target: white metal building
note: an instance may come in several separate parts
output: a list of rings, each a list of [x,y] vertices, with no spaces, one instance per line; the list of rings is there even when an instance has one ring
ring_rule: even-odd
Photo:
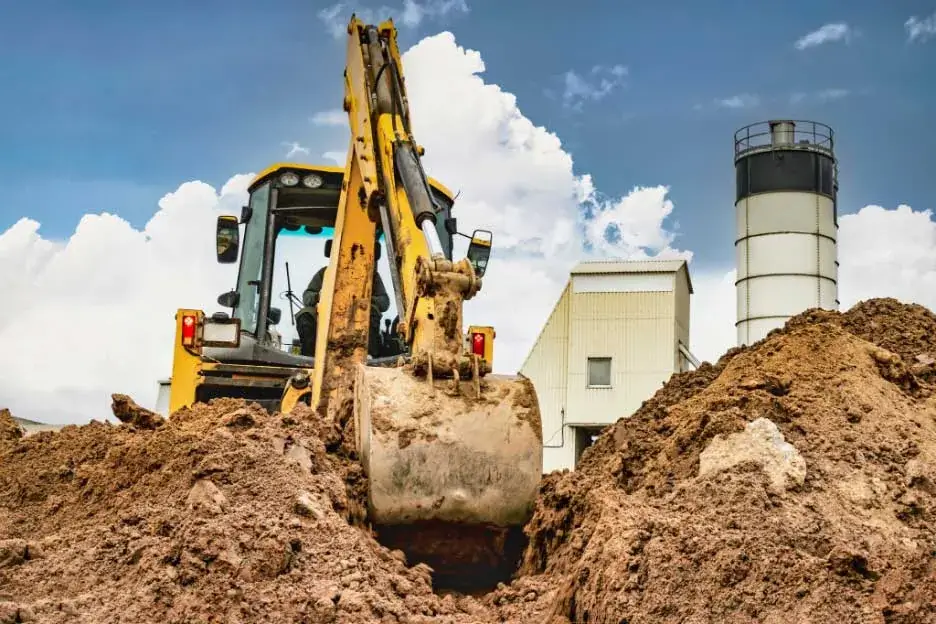
[[[19,418],[14,416],[13,419],[16,424],[21,428],[22,428],[26,436],[43,431],[56,431],[62,428],[65,425],[56,425],[43,423],[27,419]]]
[[[566,286],[521,369],[521,373],[531,379],[536,390],[542,414],[544,449],[544,472],[574,467],[583,451],[603,427],[633,413],[643,401],[651,397],[674,372],[688,370],[695,362],[688,350],[691,284],[687,263],[683,260],[668,261],[607,261],[582,263],[575,267]]]

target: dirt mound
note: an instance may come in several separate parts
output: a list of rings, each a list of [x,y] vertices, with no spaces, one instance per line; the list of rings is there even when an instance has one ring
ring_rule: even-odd
[[[0,446],[14,442],[23,437],[24,433],[23,429],[19,426],[8,409],[0,409]]]
[[[0,452],[0,622],[395,622],[450,622],[499,621],[499,611],[510,612],[518,599],[526,604],[545,592],[533,585],[518,598],[507,587],[482,600],[433,594],[427,567],[407,565],[403,554],[382,548],[363,527],[351,526],[361,515],[361,471],[356,463],[325,451],[324,434],[299,408],[292,416],[271,415],[233,400],[222,400],[180,412],[158,427],[93,423],[20,439]]]
[[[924,308],[872,299],[843,314],[810,310],[751,347],[731,350],[717,362],[674,377],[632,417],[607,428],[574,473],[554,473],[544,479],[518,579],[481,597],[433,592],[430,570],[379,544],[362,522],[364,480],[359,465],[341,453],[340,436],[299,407],[293,415],[271,415],[238,401],[222,400],[178,412],[163,422],[136,408],[126,396],[114,395],[124,424],[92,424],[22,437],[15,434],[9,414],[0,414],[0,622],[510,622],[514,623],[801,622],[936,622],[936,405],[930,359],[936,352],[936,317]]]
[[[553,614],[575,621],[602,622],[936,622],[936,406],[929,385],[909,370],[919,355],[936,349],[933,315],[924,309],[888,301],[870,301],[845,314],[809,311],[752,347],[732,351],[715,364],[675,377],[632,417],[609,428],[584,455],[579,471],[547,477],[535,518],[528,526],[531,542],[524,563],[524,573],[549,575],[561,589]]]

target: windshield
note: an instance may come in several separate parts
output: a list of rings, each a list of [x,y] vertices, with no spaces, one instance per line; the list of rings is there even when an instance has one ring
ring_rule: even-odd
[[[270,192],[270,184],[266,183],[255,190],[250,198],[251,217],[245,228],[240,270],[238,276],[237,290],[240,299],[234,310],[234,316],[240,319],[242,330],[256,335],[259,298],[259,286],[263,261],[263,250],[268,211],[268,204]]]
[[[326,242],[334,238],[334,227],[308,228],[301,227],[293,231],[285,229],[280,230],[276,236],[271,306],[280,308],[282,312],[281,321],[275,328],[281,336],[283,348],[289,351],[298,352],[300,342],[295,317],[304,307],[304,293],[319,270],[327,266],[330,259],[324,255]],[[389,267],[386,257],[386,251],[381,233],[382,254],[377,263],[377,270],[390,300],[390,308],[383,313],[379,326],[381,332],[385,329],[385,320],[392,320],[397,313]],[[287,263],[289,276],[287,280]]]
[[[439,209],[436,220],[436,229],[439,235],[443,248],[445,254],[448,259],[452,259],[453,249],[453,237],[446,229],[445,222],[447,218],[451,216],[453,201],[436,189],[432,187],[432,196],[434,201]]]

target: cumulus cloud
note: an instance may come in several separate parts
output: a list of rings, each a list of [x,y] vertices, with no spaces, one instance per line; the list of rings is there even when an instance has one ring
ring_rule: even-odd
[[[654,256],[662,259],[683,258],[691,261],[692,253],[671,248],[675,234],[665,228],[664,222],[672,213],[674,206],[671,200],[665,198],[670,188],[661,185],[653,187],[636,187],[624,198],[600,200],[595,189],[588,189],[584,201],[594,209],[589,212],[585,227],[585,239],[590,247],[600,253],[637,259],[649,257],[646,250],[653,250]]]
[[[853,35],[853,31],[849,25],[845,23],[828,23],[798,39],[793,46],[798,50],[804,50],[828,43],[843,41],[848,42]]]
[[[913,210],[910,206],[900,205],[893,209],[886,209],[877,205],[868,205],[856,213],[839,217],[840,300],[845,308],[870,297],[892,296],[907,302],[916,302],[936,311],[936,224],[931,210]]]
[[[913,42],[921,42],[925,41],[936,34],[936,11],[930,15],[922,19],[912,16],[906,20],[904,25],[907,35],[908,41]]]
[[[322,154],[322,158],[335,164],[343,166],[346,164],[347,157],[347,153],[334,150],[335,151],[327,151]]]
[[[414,29],[428,19],[440,22],[453,15],[467,13],[469,8],[465,0],[404,0],[402,6],[390,7],[382,4],[378,8],[355,6],[342,2],[327,7],[319,11],[318,17],[336,40],[347,36],[347,27],[353,12],[363,22],[376,24],[384,21],[393,15],[401,15],[398,26]]]
[[[619,63],[613,66],[595,65],[587,74],[583,75],[571,70],[567,71],[563,76],[563,89],[562,98],[564,106],[576,110],[581,110],[587,101],[599,101],[623,84],[628,72],[627,68]]]
[[[215,264],[212,241],[213,219],[220,213],[238,214],[250,174],[235,177],[218,192],[202,182],[188,182],[162,200],[154,217],[139,231],[114,215],[87,215],[67,242],[56,242],[43,238],[36,222],[25,219],[0,236],[0,282],[11,303],[0,312],[0,340],[20,355],[0,363],[0,401],[25,417],[60,422],[105,415],[111,392],[128,392],[144,404],[154,404],[157,380],[170,374],[174,310],[189,306],[217,312],[216,296],[232,287],[237,272],[233,267]],[[500,371],[516,371],[564,285],[570,268],[580,259],[606,254],[629,257],[677,253],[665,223],[673,208],[663,187],[638,188],[626,198],[608,198],[595,191],[589,176],[574,174],[572,158],[555,135],[522,115],[515,96],[483,80],[484,64],[479,52],[463,49],[448,32],[424,39],[403,54],[415,136],[426,149],[426,170],[459,194],[456,210],[462,232],[482,228],[493,231],[495,250],[481,294],[466,303],[466,322],[497,326],[497,366]],[[285,291],[285,261],[289,261],[293,289],[300,292],[324,258],[319,247],[299,248],[294,240],[282,246],[274,283],[274,299],[285,312],[279,327],[287,341],[292,337]],[[38,368],[52,361],[66,375],[41,375],[21,363],[32,362]],[[604,229],[585,227],[589,215],[602,221]],[[464,255],[466,244],[458,238],[455,255]],[[335,162],[344,162],[344,152],[334,152]],[[391,284],[384,265],[380,268],[386,284]],[[38,341],[33,327],[44,327]]]
[[[936,252],[936,223],[930,210],[914,210],[905,204],[889,209],[876,205],[868,205],[857,212],[839,217],[838,249],[840,310],[844,311],[862,300],[879,297],[893,297],[907,303],[919,303],[936,312]],[[735,270],[722,270],[693,275],[694,293],[691,306],[691,348],[699,359],[713,361],[736,342],[735,327]]]
[[[0,403],[22,416],[54,422],[82,420],[106,415],[110,392],[128,392],[152,404],[158,380],[170,372],[175,309],[188,306],[216,310],[215,297],[232,284],[237,270],[215,262],[210,233],[217,213],[237,213],[245,200],[249,176],[235,176],[219,191],[201,182],[187,182],[161,199],[156,213],[142,229],[136,229],[120,217],[106,213],[84,216],[66,242],[44,239],[38,222],[25,217],[0,235],[0,283],[6,305],[0,307],[0,344],[16,357],[0,358]]]
[[[67,241],[48,240],[34,220],[24,219],[0,235],[0,283],[7,305],[0,307],[0,344],[18,357],[0,359],[0,403],[24,417],[53,422],[79,422],[106,415],[111,392],[127,392],[149,406],[155,402],[157,380],[170,374],[175,309],[188,306],[217,312],[216,296],[233,286],[237,267],[216,264],[211,237],[217,214],[238,214],[251,174],[236,175],[218,191],[201,182],[187,182],[161,200],[153,217],[139,230],[113,214],[86,215]],[[459,47],[450,32],[424,39],[403,54],[416,138],[426,149],[426,170],[458,194],[456,209],[460,230],[492,229],[495,248],[481,294],[466,303],[466,323],[496,326],[497,372],[516,372],[550,312],[576,262],[595,257],[690,257],[667,224],[674,210],[666,185],[636,186],[626,197],[607,197],[595,189],[590,176],[575,174],[572,157],[555,134],[531,122],[520,110],[515,96],[483,80],[485,65],[479,53]],[[871,208],[841,220],[841,280],[862,289],[851,297],[896,294],[911,299],[932,298],[936,233],[931,213]],[[693,271],[692,347],[699,357],[713,359],[734,342],[734,287],[731,273]],[[289,262],[293,289],[299,292],[324,261],[320,241],[311,246],[298,240],[284,240],[274,276],[274,302],[285,311],[279,327],[288,343],[293,334],[285,298],[285,261]],[[464,255],[465,243],[459,238],[455,255]],[[383,260],[380,269],[386,284],[391,283]],[[335,146],[309,144],[318,153]],[[344,162],[344,152],[335,152],[335,162]]]

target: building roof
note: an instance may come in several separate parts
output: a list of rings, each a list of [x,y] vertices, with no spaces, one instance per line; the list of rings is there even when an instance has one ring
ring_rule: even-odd
[[[39,431],[56,430],[63,428],[65,425],[44,423],[14,416],[12,420],[28,434]]]
[[[596,274],[645,273],[675,273],[681,270],[685,270],[690,294],[693,293],[693,289],[686,259],[678,259],[674,260],[638,260],[634,261],[618,260],[582,261],[571,270],[571,275]]]

